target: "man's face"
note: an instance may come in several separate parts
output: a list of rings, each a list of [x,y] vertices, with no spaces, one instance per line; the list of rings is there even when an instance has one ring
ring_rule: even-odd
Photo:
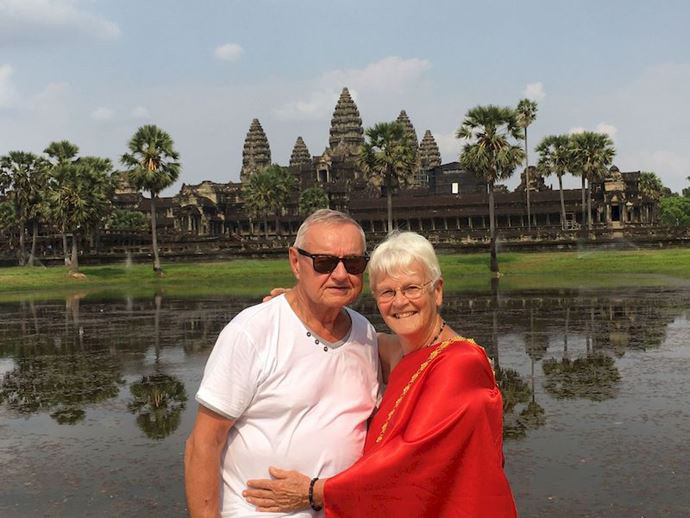
[[[361,292],[363,283],[363,274],[351,274],[347,272],[342,261],[338,263],[335,269],[329,273],[319,273],[314,270],[312,258],[299,254],[295,248],[289,250],[291,267],[298,281],[298,287],[308,299],[315,303],[332,308],[340,308],[353,302]],[[306,235],[302,250],[312,254],[325,254],[339,257],[352,256],[362,256],[364,252],[361,234],[358,228],[351,224],[339,224],[319,223],[310,227]]]

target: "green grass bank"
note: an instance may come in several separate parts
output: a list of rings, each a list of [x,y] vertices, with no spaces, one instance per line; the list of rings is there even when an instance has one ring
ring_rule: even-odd
[[[86,275],[86,279],[71,279],[64,267],[18,267],[0,268],[0,293],[5,298],[12,293],[19,294],[30,292],[123,291],[134,294],[162,290],[171,295],[220,294],[253,295],[264,292],[269,286],[290,286],[293,280],[286,258],[194,263],[171,263],[163,265],[164,276],[159,278],[154,275],[150,264],[85,266],[80,270]],[[502,274],[501,289],[549,288],[590,286],[595,287],[658,283],[660,278],[690,281],[690,249],[665,249],[659,250],[561,252],[533,253],[499,253],[499,263]],[[451,254],[439,256],[447,288],[451,290],[470,289],[484,289],[490,279],[488,254]]]

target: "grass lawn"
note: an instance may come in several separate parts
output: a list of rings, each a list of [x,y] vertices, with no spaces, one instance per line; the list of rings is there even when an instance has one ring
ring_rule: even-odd
[[[293,278],[286,259],[244,259],[219,262],[187,263],[169,263],[163,265],[164,277],[158,278],[154,275],[150,264],[85,266],[80,270],[86,275],[86,279],[71,279],[64,267],[18,267],[0,268],[0,293],[5,300],[11,294],[85,291],[126,291],[130,293],[149,293],[156,289],[177,296],[205,294],[203,293],[249,295],[264,293],[269,286],[292,286]],[[499,253],[499,263],[502,274],[501,289],[590,287],[658,283],[665,278],[667,283],[676,279],[690,282],[690,249],[665,249],[659,250],[560,252],[532,253]],[[488,254],[445,254],[439,256],[447,290],[485,289],[490,280]]]

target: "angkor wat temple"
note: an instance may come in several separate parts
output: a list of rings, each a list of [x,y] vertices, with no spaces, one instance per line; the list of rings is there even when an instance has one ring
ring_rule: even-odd
[[[218,183],[207,181],[194,185],[184,184],[177,195],[159,200],[159,225],[164,233],[194,236],[226,236],[240,239],[255,235],[289,236],[294,234],[303,219],[298,210],[298,191],[280,214],[268,221],[268,229],[264,229],[260,218],[252,218],[242,205],[242,185],[251,175],[272,163],[269,141],[258,119],[251,122],[244,144],[239,183]],[[438,146],[430,131],[426,130],[418,147],[418,164],[413,187],[394,194],[394,217],[397,227],[418,231],[459,231],[463,235],[480,237],[486,235],[489,223],[487,185],[472,174],[461,169],[458,162],[442,164]],[[312,155],[302,137],[297,137],[288,166],[297,179],[300,191],[318,184],[327,194],[332,208],[348,212],[369,232],[385,232],[387,219],[385,197],[369,188],[358,166],[359,147],[364,141],[364,132],[359,111],[348,90],[344,87],[331,118],[329,145],[320,155]],[[566,224],[562,226],[559,191],[548,187],[535,171],[526,187],[523,172],[521,184],[512,192],[499,185],[495,196],[497,227],[505,235],[519,235],[527,231],[526,189],[530,188],[532,228],[538,230],[578,229],[583,226],[580,189],[565,189]],[[620,172],[614,165],[604,180],[592,185],[592,207],[595,227],[601,229],[616,229],[654,224],[656,219],[656,201],[641,194],[639,187],[640,172]],[[116,206],[149,212],[149,200],[133,190],[123,181],[116,195]],[[405,126],[414,142],[418,143],[417,132],[404,109],[396,119]]]

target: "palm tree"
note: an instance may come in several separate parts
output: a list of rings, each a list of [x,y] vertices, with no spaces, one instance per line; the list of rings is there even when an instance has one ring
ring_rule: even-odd
[[[268,241],[269,237],[268,220],[268,215],[275,212],[276,202],[277,180],[276,175],[272,173],[270,168],[266,168],[251,175],[247,181],[242,185],[244,205],[248,212],[255,217],[261,217],[263,220],[265,236]]]
[[[161,270],[157,239],[155,201],[161,191],[174,183],[180,174],[179,154],[174,148],[174,143],[169,134],[154,125],[144,125],[137,130],[128,143],[129,152],[122,155],[121,162],[126,168],[131,182],[137,190],[145,190],[150,192],[152,248],[154,261],[153,269],[156,274],[160,274]]]
[[[586,131],[574,134],[571,138],[571,145],[573,165],[572,169],[582,176],[583,195],[585,182],[587,179],[587,229],[592,230],[591,195],[592,182],[601,178],[606,174],[615,154],[612,140],[608,135],[600,133]]]
[[[491,262],[490,266],[492,274],[497,275],[499,271],[496,253],[496,235],[494,193],[494,186],[497,181],[509,178],[524,158],[524,153],[519,146],[510,141],[522,138],[515,111],[507,107],[500,107],[492,105],[474,107],[468,111],[462,124],[456,133],[456,137],[467,141],[460,156],[460,164],[464,169],[473,173],[484,180],[487,184],[489,199]]]
[[[43,205],[42,200],[44,193],[46,172],[47,168],[45,160],[32,153],[19,151],[12,151],[0,158],[0,184],[4,191],[11,191],[10,198],[13,202],[17,224],[19,231],[19,264],[24,265],[26,261],[25,256],[25,232],[27,223],[31,222],[33,227],[31,252],[28,265],[33,265],[38,227],[38,222],[42,214]]]
[[[664,186],[660,178],[653,172],[641,172],[639,180],[639,189],[641,193],[657,201],[664,195]]]
[[[367,129],[365,133],[366,139],[360,150],[359,164],[369,184],[380,192],[384,189],[387,199],[388,231],[393,231],[392,202],[392,195],[394,190],[407,187],[413,184],[416,167],[416,148],[404,126],[397,122],[381,122]]]
[[[297,180],[287,167],[281,167],[275,163],[267,168],[268,173],[273,177],[273,181],[275,185],[273,205],[273,209],[275,214],[275,224],[276,234],[280,234],[280,228],[279,217],[288,203],[291,195],[297,185]]]
[[[82,157],[76,161],[56,168],[50,180],[47,200],[56,216],[72,234],[72,247],[70,263],[70,273],[77,273],[79,268],[78,259],[78,243],[83,232],[89,225],[94,226],[100,223],[107,217],[111,204],[110,199],[112,195],[113,187],[110,175],[112,171],[112,165],[109,159],[94,157]]]
[[[523,128],[524,132],[525,167],[525,182],[527,209],[528,221],[528,230],[531,230],[531,217],[530,194],[530,174],[528,154],[527,129],[530,124],[536,119],[537,107],[537,103],[529,99],[523,99],[519,101],[517,108],[517,117],[518,125]]]
[[[306,216],[319,209],[329,207],[329,199],[327,193],[320,187],[317,186],[306,189],[300,194],[299,201],[299,213]]]
[[[571,157],[570,140],[570,135],[563,135],[551,135],[544,138],[537,147],[536,150],[540,156],[538,164],[538,170],[544,175],[555,174],[558,179],[560,196],[561,212],[561,221],[562,229],[566,229],[566,220],[562,176],[569,170]]]
[[[79,152],[78,146],[66,140],[51,142],[44,152],[47,155],[52,166],[49,173],[54,176],[57,169],[75,161]],[[67,248],[67,239],[65,231],[65,221],[61,221],[61,234],[63,245],[63,251],[65,266],[69,266],[69,256]]]

